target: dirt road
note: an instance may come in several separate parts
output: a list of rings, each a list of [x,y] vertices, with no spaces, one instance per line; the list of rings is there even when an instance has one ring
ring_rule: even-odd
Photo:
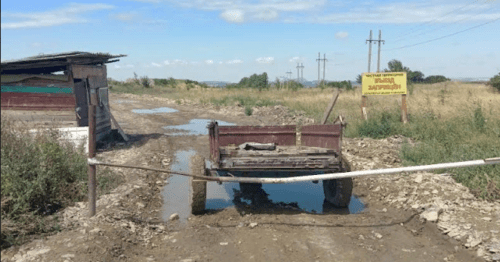
[[[388,176],[361,178],[355,180],[354,198],[349,209],[335,209],[323,204],[321,184],[303,183],[298,186],[288,185],[266,187],[258,199],[245,199],[237,185],[210,185],[207,206],[212,209],[199,216],[188,216],[186,179],[151,172],[118,168],[114,170],[123,176],[126,182],[108,195],[99,198],[96,218],[87,218],[87,203],[79,203],[61,212],[60,220],[64,230],[58,234],[17,247],[2,251],[2,261],[421,261],[479,261],[500,259],[499,231],[500,227],[500,202],[488,203],[474,198],[467,189],[455,183],[449,176],[424,173],[402,176]],[[312,120],[286,114],[286,110],[280,107],[256,109],[253,116],[245,116],[241,107],[226,108],[189,104],[177,104],[166,99],[111,94],[112,112],[132,140],[128,143],[116,143],[100,151],[97,158],[114,163],[144,165],[188,171],[188,157],[197,154],[208,158],[208,137],[202,133],[206,125],[205,119],[213,119],[239,125],[251,125],[292,123],[300,119],[306,123]],[[344,139],[344,153],[357,170],[399,166],[398,149],[403,140],[400,136],[383,140]],[[174,212],[180,217],[173,221],[168,220]],[[136,109],[155,109],[155,112],[141,111]]]

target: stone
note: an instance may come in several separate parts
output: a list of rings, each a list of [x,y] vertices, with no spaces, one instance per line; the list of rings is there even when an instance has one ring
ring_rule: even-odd
[[[255,222],[251,223],[249,225],[250,228],[254,228],[259,224]]]
[[[136,203],[139,208],[144,208],[145,206],[145,204],[141,202],[138,202]]]
[[[76,256],[73,254],[66,254],[61,256],[63,258],[73,258]]]
[[[173,214],[169,217],[170,222],[171,221],[178,220],[179,219],[179,215],[177,213],[175,213]]]
[[[101,229],[97,227],[93,229],[88,232],[94,234],[101,232]]]
[[[379,233],[375,233],[374,236],[379,239],[381,239],[383,236]]]
[[[442,210],[441,208],[435,206],[431,206],[431,207],[427,209],[423,212],[420,214],[420,218],[430,222],[437,222],[440,214]]]
[[[492,219],[491,217],[483,217],[482,220],[490,222]]]
[[[417,176],[414,181],[417,183],[421,183],[423,179],[423,175],[421,174],[417,175]]]
[[[468,237],[466,244],[464,245],[469,248],[473,248],[479,245],[482,241],[481,237],[477,236],[469,235],[469,239]]]
[[[488,247],[488,251],[490,251],[492,253],[500,253],[500,241],[494,241],[496,242],[492,242]]]
[[[227,246],[228,244],[228,242],[220,242],[220,245],[223,246]]]

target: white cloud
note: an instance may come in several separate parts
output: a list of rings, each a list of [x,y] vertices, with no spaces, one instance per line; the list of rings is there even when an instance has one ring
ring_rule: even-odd
[[[176,59],[172,61],[172,64],[175,65],[184,65],[188,64],[188,62],[183,60],[177,59]]]
[[[18,13],[2,12],[2,18],[1,29],[9,29],[32,28],[55,26],[76,23],[85,23],[89,21],[84,18],[80,17],[80,14],[95,11],[112,9],[114,6],[106,4],[80,4],[72,3],[66,7],[50,11],[29,13]],[[10,19],[17,20],[11,23]]]
[[[435,23],[472,22],[490,20],[500,17],[500,10],[491,8],[499,1],[488,0],[481,3],[469,4],[465,3],[459,4],[450,0],[432,0],[404,2],[391,2],[379,4],[373,1],[363,1],[359,2],[353,1],[301,0],[278,0],[266,1],[244,0],[186,0],[182,1],[172,0],[166,0],[182,7],[208,11],[219,11],[221,18],[230,23],[237,23],[261,21],[271,21],[278,20],[285,23],[317,23],[324,24],[347,23],[389,23],[393,24],[412,23],[419,23],[432,21]],[[457,11],[453,11],[461,7],[467,7]]]
[[[279,16],[277,11],[270,9],[266,9],[257,13],[253,16],[256,20],[260,20],[269,21],[277,19],[278,17]]]
[[[328,1],[326,0],[283,0],[263,1],[257,2],[250,0],[190,0],[180,1],[168,0],[171,2],[185,8],[191,8],[209,11],[220,11],[220,17],[224,20],[231,23],[241,23],[249,21],[271,21],[277,19],[280,15],[280,13],[301,12],[316,9],[326,5]],[[249,19],[246,18],[248,15]]]
[[[118,13],[110,15],[111,18],[121,21],[125,22],[129,22],[135,20],[137,17],[138,19],[138,14],[134,12],[126,12],[122,13]]]
[[[244,12],[241,10],[236,9],[234,10],[227,10],[220,14],[220,17],[228,22],[233,23],[242,23],[244,20]]]
[[[343,39],[348,38],[349,34],[348,33],[343,31],[340,31],[336,33],[335,36],[336,39]]]
[[[225,63],[230,64],[238,64],[243,63],[243,61],[239,59],[236,59],[228,61]]]
[[[128,64],[124,67],[130,68],[134,68],[134,65],[130,64]]]
[[[223,64],[223,62],[221,61],[219,61],[219,64]]]
[[[457,9],[457,3],[438,3],[437,2],[420,2],[392,3],[385,5],[381,5],[374,7],[362,6],[351,8],[349,11],[341,13],[333,13],[325,15],[308,18],[299,22],[324,23],[375,23],[400,24],[415,23],[432,22],[432,24],[441,23],[472,22],[495,19],[500,17],[500,12],[496,11],[485,13],[491,6],[490,4],[477,4],[468,6],[460,12],[452,12]]]
[[[170,65],[171,64],[169,60],[165,60],[164,63],[166,65]]]
[[[274,57],[260,57],[256,59],[256,62],[261,63],[265,63],[267,64],[274,63]]]
[[[121,66],[116,64],[115,63],[114,68],[119,69],[121,68]]]
[[[150,64],[155,67],[160,67],[163,65],[153,62]]]
[[[205,63],[210,65],[214,63],[214,61],[212,60],[205,60]]]
[[[294,63],[300,62],[303,62],[303,58],[299,57],[293,57],[288,61]]]

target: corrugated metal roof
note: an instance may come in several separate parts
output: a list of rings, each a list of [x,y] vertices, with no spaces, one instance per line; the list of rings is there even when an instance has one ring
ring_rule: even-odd
[[[1,62],[2,66],[5,64],[7,65],[13,63],[26,62],[43,61],[56,59],[73,58],[89,58],[106,59],[106,60],[114,58],[122,57],[127,56],[122,54],[118,55],[112,55],[108,53],[96,53],[76,51],[70,52],[65,52],[50,54],[45,54],[18,59],[7,60]]]
[[[115,58],[127,56],[122,54],[118,55],[112,55],[108,53],[95,53],[76,51],[59,53],[50,54],[46,54],[11,60],[1,62],[1,69],[2,73],[11,74],[29,74],[48,73],[65,70],[66,66],[71,64],[88,65],[94,65],[115,62],[119,60]]]

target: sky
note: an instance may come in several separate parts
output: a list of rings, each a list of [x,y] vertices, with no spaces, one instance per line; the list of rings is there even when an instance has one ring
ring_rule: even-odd
[[[162,78],[189,79],[199,81],[222,81],[237,82],[243,77],[266,72],[271,81],[292,71],[291,78],[297,78],[297,63],[304,63],[303,75],[306,80],[318,80],[318,53],[327,58],[325,74],[327,80],[354,80],[359,73],[368,72],[368,46],[366,42],[372,29],[374,39],[378,39],[380,29],[384,42],[381,46],[381,69],[387,68],[388,60],[397,59],[412,70],[418,70],[427,75],[444,75],[450,78],[488,78],[500,72],[500,0],[447,0],[393,1],[389,0],[371,1],[283,0],[186,0],[182,1],[164,0],[104,0],[73,2],[50,0],[43,1],[23,0],[1,0],[1,61],[36,55],[72,51],[105,52],[128,55],[115,63],[108,64],[108,77],[123,81],[135,75]],[[375,41],[372,45],[371,72],[376,71],[378,47]],[[323,63],[321,63],[321,77],[323,76]]]

